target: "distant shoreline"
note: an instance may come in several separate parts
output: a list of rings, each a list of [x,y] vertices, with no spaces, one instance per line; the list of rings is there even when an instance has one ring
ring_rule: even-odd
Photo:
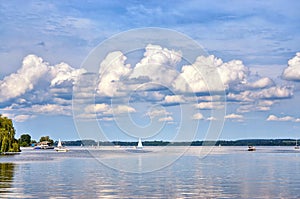
[[[229,140],[207,141],[202,141],[184,142],[186,141],[180,142],[158,141],[143,141],[143,145],[146,146],[220,146],[218,145],[225,146],[246,146],[250,145],[259,146],[295,146],[297,140],[293,139],[242,139],[240,140]],[[106,142],[100,141],[98,142],[94,140],[77,140],[75,141],[63,141],[63,145],[68,146],[98,146],[96,145],[103,146],[136,146],[137,144],[137,140],[136,142],[128,141],[118,141]],[[57,142],[53,143],[57,145]]]

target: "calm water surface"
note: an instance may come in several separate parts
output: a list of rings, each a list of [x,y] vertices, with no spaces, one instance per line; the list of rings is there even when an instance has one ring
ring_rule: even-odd
[[[134,154],[122,152],[122,149],[93,149],[93,156],[88,150],[81,148],[73,148],[67,153],[58,153],[51,150],[37,151],[30,149],[23,149],[22,154],[10,156],[0,156],[0,198],[300,198],[300,151],[295,150],[291,147],[257,147],[257,151],[249,152],[243,147],[216,147],[204,158],[199,153],[204,147],[192,147],[187,152],[172,164],[155,171],[144,173],[131,173],[115,170],[103,164],[98,160],[108,160],[113,164],[124,164],[124,160],[128,160],[128,166],[130,166],[132,157],[136,157],[139,165],[147,163],[147,157],[154,165],[169,156],[173,156],[175,152],[157,154],[155,162],[151,153]],[[171,148],[177,151],[181,148]]]

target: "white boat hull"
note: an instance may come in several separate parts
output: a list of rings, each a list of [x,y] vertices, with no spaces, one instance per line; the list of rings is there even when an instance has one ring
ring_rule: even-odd
[[[66,148],[56,148],[54,149],[58,152],[68,152],[70,150]]]

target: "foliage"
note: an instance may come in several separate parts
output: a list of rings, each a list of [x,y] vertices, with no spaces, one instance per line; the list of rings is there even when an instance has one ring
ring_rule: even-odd
[[[20,146],[25,147],[30,146],[31,142],[31,136],[28,134],[22,134],[20,138],[19,137],[19,142]]]
[[[15,130],[13,126],[12,120],[5,117],[0,114],[0,153],[7,152],[20,152],[20,148],[18,142],[15,138]]]
[[[20,147],[18,143],[16,142],[15,141],[12,145],[12,149],[11,147],[10,152],[20,151]]]
[[[47,141],[51,144],[49,145],[53,145],[54,141],[52,139],[51,140],[49,136],[43,136],[41,137],[39,142]]]

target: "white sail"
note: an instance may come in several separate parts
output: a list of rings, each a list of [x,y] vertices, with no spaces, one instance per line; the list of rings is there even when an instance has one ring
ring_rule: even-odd
[[[294,148],[296,149],[300,149],[299,145],[298,147],[297,139],[296,138],[296,143]]]
[[[138,145],[137,144],[137,149],[143,149],[143,147],[142,143],[141,138],[139,138]]]
[[[61,148],[62,146],[61,140],[59,139],[57,147]]]

